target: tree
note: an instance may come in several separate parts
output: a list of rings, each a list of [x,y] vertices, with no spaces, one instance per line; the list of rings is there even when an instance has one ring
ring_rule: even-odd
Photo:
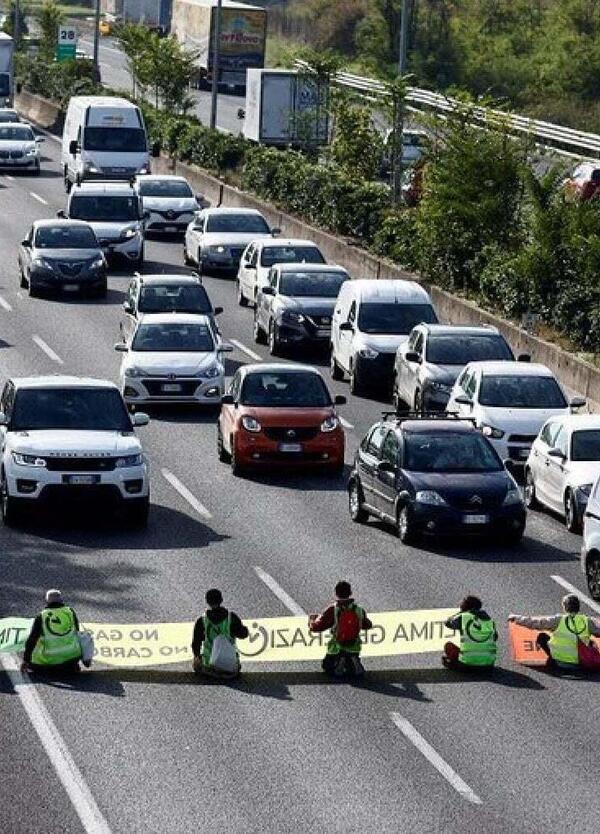
[[[41,6],[34,12],[34,18],[38,25],[40,32],[40,38],[39,53],[41,58],[48,61],[52,60],[56,51],[59,27],[64,23],[65,16],[58,5],[52,0],[45,0]]]
[[[12,36],[14,36],[16,7],[15,0],[10,0],[10,4],[8,13],[2,29],[4,32]],[[21,37],[28,34],[27,18],[28,10],[22,2],[19,6],[19,37]]]
[[[383,140],[380,133],[374,128],[370,108],[361,103],[352,101],[345,95],[338,99],[334,105],[335,128],[331,150],[332,159],[348,174],[370,181],[376,179],[381,167],[383,148]]]

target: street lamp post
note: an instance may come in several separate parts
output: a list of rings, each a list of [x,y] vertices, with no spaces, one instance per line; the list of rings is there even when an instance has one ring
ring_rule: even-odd
[[[410,20],[412,9],[412,0],[402,0],[401,13],[401,24],[399,49],[398,72],[402,77],[406,72],[408,46],[408,42],[410,27]]]
[[[210,128],[215,130],[217,116],[219,72],[220,58],[221,17],[222,5],[222,0],[217,0],[216,11],[216,18],[214,26],[214,30],[212,62],[212,76],[211,99]]]
[[[99,81],[100,77],[99,56],[99,39],[100,9],[100,0],[96,0],[95,11],[95,26],[93,48],[93,58],[94,72],[96,81]]]
[[[20,33],[20,5],[19,0],[15,0],[14,11],[13,36],[14,44],[14,48],[17,50]]]

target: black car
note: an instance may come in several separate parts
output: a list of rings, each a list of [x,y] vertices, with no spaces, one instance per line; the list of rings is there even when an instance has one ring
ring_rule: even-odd
[[[452,418],[438,418],[409,414],[406,418],[387,415],[370,429],[358,449],[348,487],[350,516],[356,522],[363,522],[373,515],[393,524],[404,543],[413,543],[423,534],[442,536],[475,534],[489,536],[491,541],[515,544],[522,538],[526,522],[526,509],[518,486],[489,441],[471,423]]]
[[[330,344],[332,316],[341,285],[351,277],[341,266],[303,263],[276,264],[269,273],[269,284],[258,292],[254,315],[254,338],[258,342],[268,339],[270,354],[276,355],[286,348],[311,345],[325,348]]]

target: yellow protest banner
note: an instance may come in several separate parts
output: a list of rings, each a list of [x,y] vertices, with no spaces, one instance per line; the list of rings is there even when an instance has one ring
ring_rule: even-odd
[[[94,662],[114,667],[142,667],[191,661],[192,622],[179,623],[129,624],[125,625],[88,623],[83,627],[93,634],[95,646]],[[445,642],[453,637],[454,631],[446,629],[444,622],[457,611],[453,608],[410,611],[382,612],[370,615],[374,627],[363,634],[363,657],[387,656],[429,652],[441,652]],[[259,662],[304,661],[316,661],[323,657],[330,633],[312,634],[308,628],[307,617],[289,617],[245,620],[250,632],[248,639],[237,642],[243,664]]]

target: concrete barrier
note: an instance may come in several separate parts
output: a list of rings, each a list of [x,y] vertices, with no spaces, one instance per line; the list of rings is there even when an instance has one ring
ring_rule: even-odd
[[[41,127],[50,131],[55,131],[61,134],[64,120],[64,113],[56,103],[37,95],[35,95],[25,90],[21,90],[15,97],[15,106],[20,113],[28,120]]]

